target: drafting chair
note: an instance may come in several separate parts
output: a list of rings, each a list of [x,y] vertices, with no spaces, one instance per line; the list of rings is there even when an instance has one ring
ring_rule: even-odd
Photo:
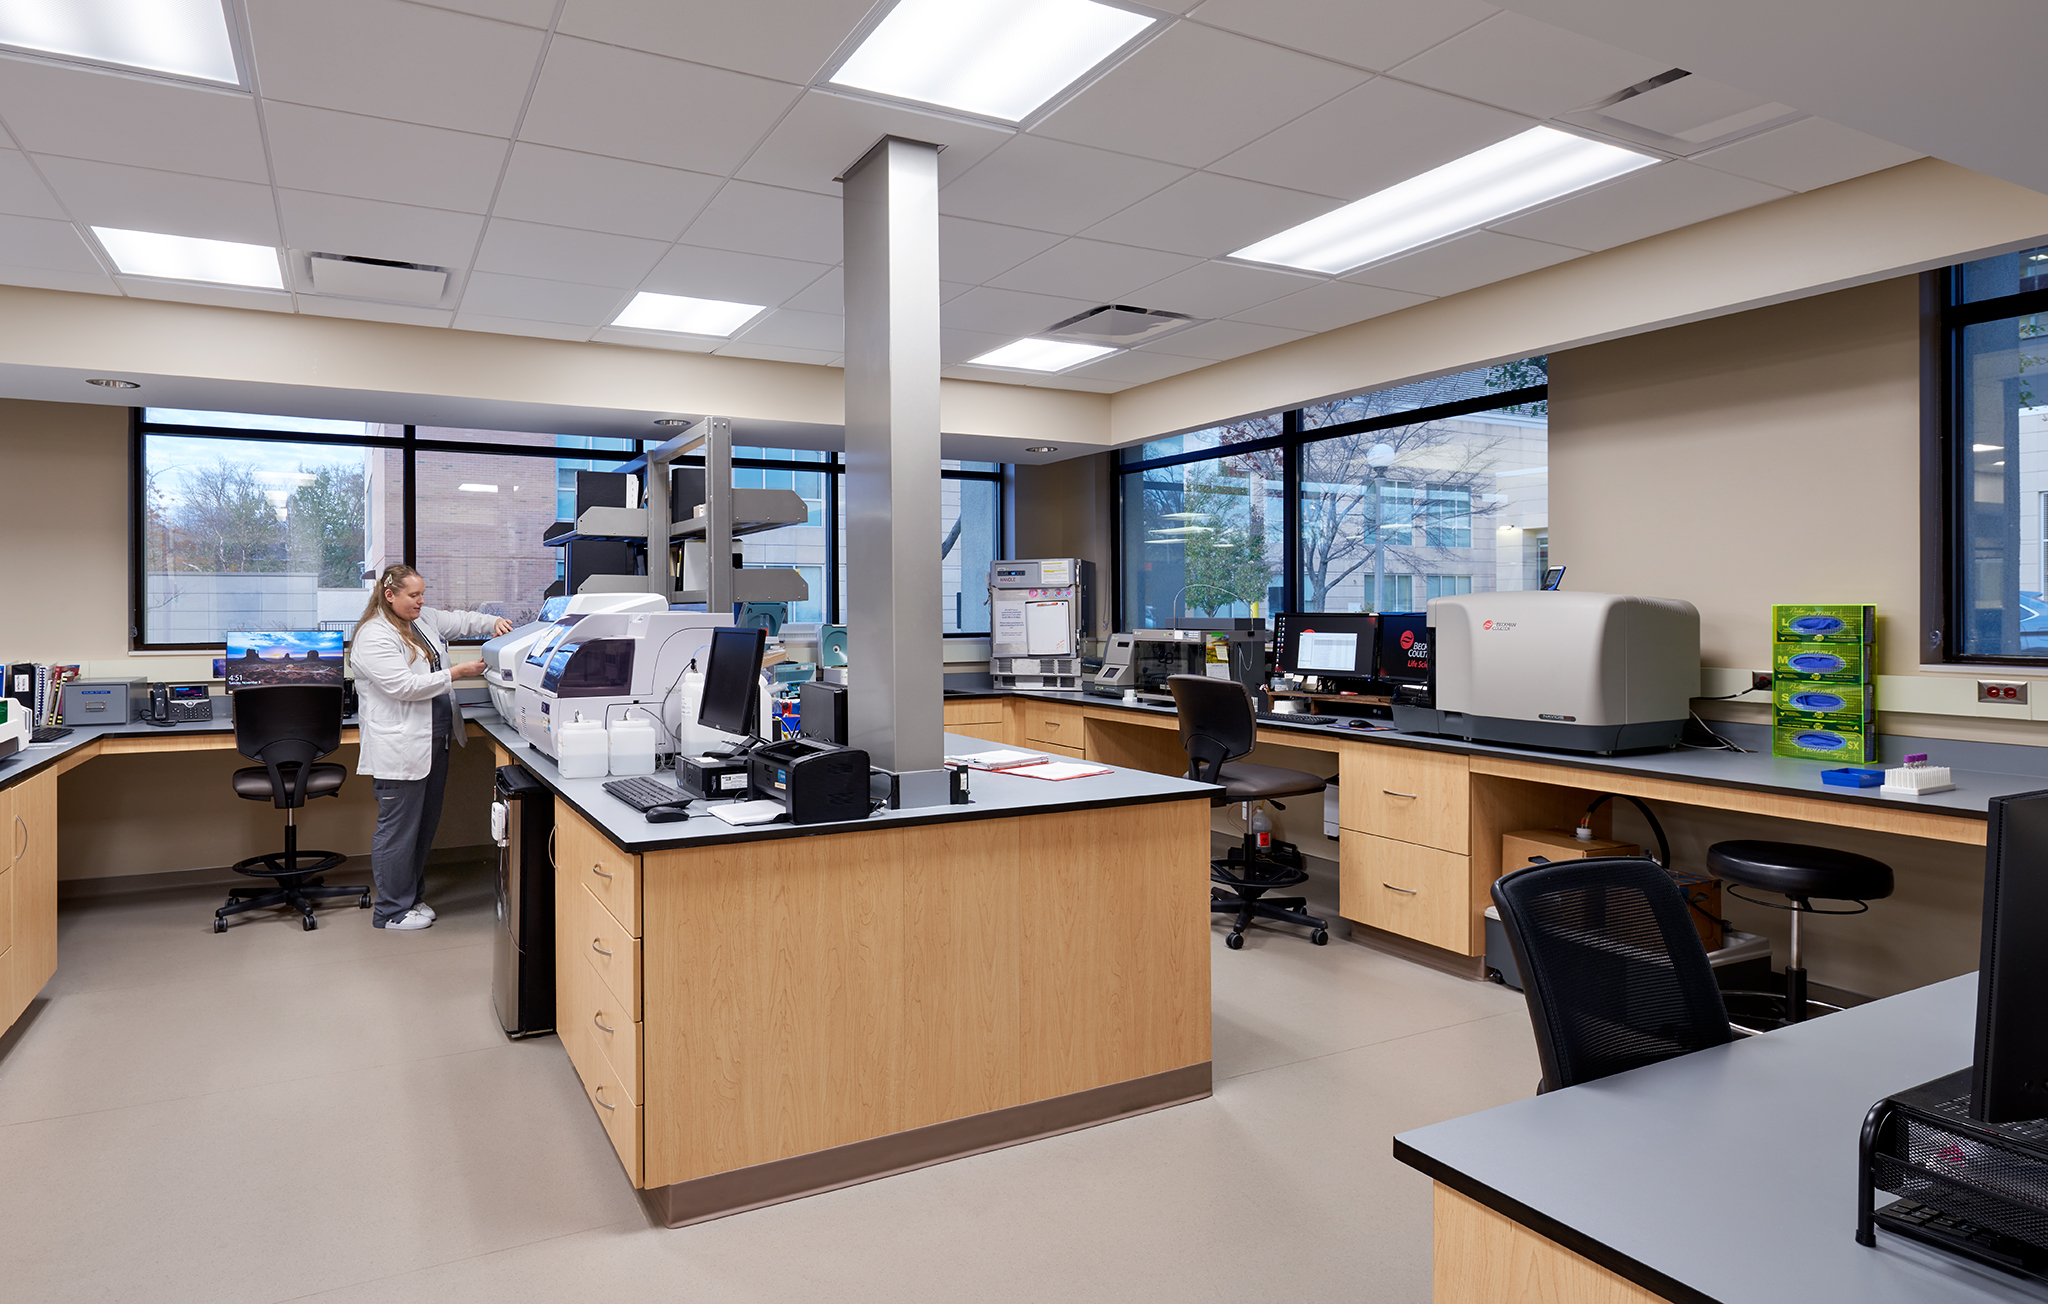
[[[274,887],[239,887],[230,889],[228,902],[215,911],[213,932],[226,932],[228,915],[280,905],[299,911],[305,931],[315,930],[314,900],[355,896],[361,909],[372,906],[371,888],[360,886],[324,886],[319,875],[342,864],[347,857],[336,852],[298,850],[295,812],[311,799],[337,795],[347,776],[343,765],[316,762],[339,747],[344,689],[338,686],[273,685],[237,689],[232,699],[237,751],[261,764],[235,771],[231,782],[238,798],[269,801],[285,812],[285,845],[282,853],[266,853],[240,861],[234,867],[237,873],[274,880]]]

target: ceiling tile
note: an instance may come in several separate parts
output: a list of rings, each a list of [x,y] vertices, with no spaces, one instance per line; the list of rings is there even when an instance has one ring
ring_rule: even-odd
[[[393,0],[246,0],[259,82],[264,98],[507,137],[511,136],[543,46],[542,31]]]
[[[515,146],[492,216],[670,241],[693,219],[722,183],[720,177],[522,142]]]
[[[1786,196],[1789,191],[1684,162],[1670,162],[1625,176],[1612,184],[1491,228],[1502,232],[1586,250],[1603,250]]]
[[[596,40],[801,84],[810,82],[872,6],[875,0],[750,0],[744,4],[677,3],[673,0],[567,0],[558,30]]]
[[[293,296],[284,292],[151,280],[140,278],[116,277],[115,282],[129,297],[231,308],[290,313],[294,311]]]
[[[636,286],[668,250],[668,245],[657,241],[493,218],[488,226],[474,266],[479,270],[624,289]]]
[[[1543,119],[1592,103],[1669,69],[1670,63],[1640,56],[1510,12],[1500,13],[1391,70],[1396,77]]]
[[[1211,171],[1349,200],[1358,199],[1535,126],[1535,120],[1387,78],[1378,78],[1314,110],[1212,165]]]
[[[938,161],[940,184],[946,184],[1017,134],[1013,130],[812,90],[803,96],[735,175],[743,179],[796,188],[839,197],[842,189],[836,179],[882,138],[891,135],[943,145]]]
[[[842,356],[837,350],[818,350],[753,342],[751,336],[721,345],[715,352],[720,356],[746,358],[824,366],[834,365]]]
[[[1330,198],[1199,172],[1086,230],[1090,237],[1209,258],[1218,257],[1338,207]]]
[[[1320,278],[1220,262],[1208,262],[1144,287],[1132,296],[1142,301],[1140,306],[1205,318],[1236,316],[1244,310],[1317,283]]]
[[[425,4],[429,7],[467,13],[532,27],[545,28],[552,22],[556,7],[556,0],[411,0],[412,3]]]
[[[1445,296],[1512,277],[1581,256],[1580,250],[1480,230],[1443,245],[1352,275],[1350,282],[1432,296]]]
[[[1480,0],[1432,0],[1426,5],[1407,0],[1294,0],[1280,5],[1268,0],[1207,0],[1189,14],[1193,20],[1326,58],[1374,70],[1386,70],[1499,11]]]
[[[719,175],[733,171],[801,93],[791,85],[558,35],[552,43],[521,132],[523,140]]]
[[[270,103],[265,110],[278,186],[470,213],[486,212],[507,150],[506,142],[490,137],[282,103]]]
[[[64,221],[15,216],[0,216],[0,264],[18,268],[39,268],[57,271],[103,275],[105,270],[75,226]]]
[[[274,246],[281,244],[271,189],[264,185],[47,155],[36,160],[53,189],[66,204],[74,220],[81,224]]]
[[[1240,320],[1320,333],[1428,301],[1428,296],[1342,282],[1325,282],[1233,315]],[[1170,339],[1160,343],[1168,347]]]
[[[841,261],[842,213],[839,200],[806,192],[735,181],[728,184],[684,233],[683,239],[692,245],[798,259],[830,265]]]
[[[1155,347],[1161,351],[1169,351],[1177,356],[1222,361],[1307,337],[1313,332],[1238,321],[1211,321],[1161,340]]]
[[[1185,169],[1029,135],[1015,137],[970,171],[941,190],[939,204],[942,214],[979,219],[1072,235],[1187,175]]]
[[[839,356],[845,350],[845,322],[841,316],[782,309],[765,315],[747,328],[739,338],[748,343],[825,352],[830,357]]]
[[[119,291],[112,279],[102,273],[91,273],[10,265],[5,260],[4,249],[0,249],[0,284],[74,292],[116,295]]]
[[[1807,118],[1696,157],[1694,161],[1715,170],[1798,191],[1810,190],[1912,161],[1923,155],[1821,118]]]
[[[942,325],[940,336],[940,348],[942,367],[954,367],[964,363],[966,359],[977,357],[1016,340],[1019,336],[1013,332],[997,332],[954,328]],[[978,378],[987,379],[996,374],[976,369],[974,374]]]
[[[783,306],[801,311],[825,313],[844,316],[843,269],[833,268],[823,274],[808,286],[783,302]],[[942,281],[941,290],[941,303],[970,287],[952,286]]]
[[[252,97],[245,94],[20,59],[0,59],[0,114],[25,150],[257,182],[269,180]]]
[[[1199,264],[1195,258],[1084,239],[1070,239],[992,280],[990,284],[1003,288],[1086,299],[1101,303],[1113,302],[1139,287]]]
[[[459,304],[458,329],[464,316],[519,319],[594,327],[609,321],[631,297],[621,289],[575,284],[552,280],[480,271],[471,273]]]
[[[1203,166],[1365,80],[1366,73],[1193,23],[1174,24],[1032,129],[1034,134],[1194,167]]]
[[[583,342],[591,337],[591,327],[522,318],[507,318],[472,312],[462,312],[455,316],[453,328],[459,330],[550,339],[572,342]]]
[[[940,273],[943,279],[961,283],[978,284],[987,281],[1060,242],[1060,236],[1014,227],[941,215],[939,219]]]
[[[1152,352],[1140,349],[1109,356],[1062,375],[1067,379],[1116,382],[1123,386],[1147,383],[1212,365],[1209,359]]]
[[[1048,296],[980,286],[942,306],[942,320],[944,327],[1003,334],[1012,339],[1033,334],[1086,310],[1099,306],[1099,301]]]
[[[470,266],[483,225],[482,216],[303,191],[280,190],[278,194],[284,217],[286,245],[296,249],[458,268]]]
[[[10,149],[0,149],[0,213],[63,220],[65,213],[23,153]]]
[[[832,271],[828,265],[760,255],[686,245],[675,245],[638,286],[642,291],[771,306],[782,304]]]
[[[450,326],[455,315],[452,311],[334,298],[302,293],[297,299],[300,314],[396,324],[444,328]]]
[[[720,339],[684,336],[645,331],[627,330],[607,326],[598,330],[590,336],[591,341],[632,347],[662,349],[676,352],[711,353],[726,341]]]

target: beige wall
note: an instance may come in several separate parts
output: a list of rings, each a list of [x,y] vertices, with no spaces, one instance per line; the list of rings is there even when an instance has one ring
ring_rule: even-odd
[[[1095,563],[1094,594],[1096,639],[1104,639],[1113,629],[1114,615],[1111,605],[1114,578],[1110,570],[1114,483],[1113,454],[1098,454],[1040,466],[1018,465],[1013,468],[1010,512],[1013,522],[1013,556],[1026,559],[1075,556]]]

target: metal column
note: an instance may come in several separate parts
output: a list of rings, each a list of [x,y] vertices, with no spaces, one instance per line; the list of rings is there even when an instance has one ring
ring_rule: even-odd
[[[943,805],[948,799],[943,760],[943,665],[941,631],[937,146],[890,137],[876,144],[843,178],[845,314],[846,509],[850,744],[868,751],[875,765],[900,773],[903,806]]]

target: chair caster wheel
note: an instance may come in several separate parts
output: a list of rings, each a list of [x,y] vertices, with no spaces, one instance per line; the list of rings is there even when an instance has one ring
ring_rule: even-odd
[[[1244,945],[1244,939],[1241,933],[1232,933],[1226,937],[1226,945],[1229,949],[1236,950],[1241,950]]]
[[[358,899],[358,909],[370,909],[372,905],[372,898],[367,892]]]
[[[312,916],[307,916],[302,919],[303,931],[314,931],[317,927],[317,922]]]
[[[215,933],[223,933],[227,931],[227,925],[224,918],[216,917],[213,921],[211,930]]]
[[[1311,932],[1310,939],[1313,945],[1320,946],[1327,945],[1329,938],[1327,930],[1318,929]]]

